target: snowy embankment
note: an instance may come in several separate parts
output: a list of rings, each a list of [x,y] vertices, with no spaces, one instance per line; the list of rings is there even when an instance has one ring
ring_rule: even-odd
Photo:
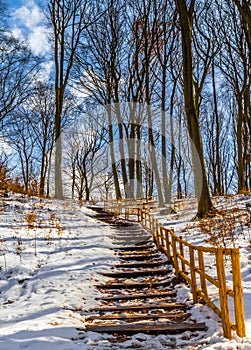
[[[95,305],[95,299],[99,294],[94,285],[108,280],[100,274],[101,270],[108,269],[114,264],[116,257],[112,248],[112,230],[109,226],[95,220],[89,216],[92,212],[76,203],[64,201],[60,202],[15,195],[0,199],[0,302],[1,308],[0,331],[0,350],[17,350],[21,349],[42,350],[76,350],[95,349],[102,350],[107,348],[118,349],[167,349],[170,337],[162,335],[157,337],[144,335],[136,335],[119,344],[109,342],[107,337],[91,332],[79,335],[78,328],[84,328],[84,322],[86,311]],[[229,341],[222,337],[222,330],[218,317],[206,306],[194,305],[192,309],[192,315],[199,322],[206,322],[208,330],[198,342],[198,346],[191,347],[188,333],[186,340],[173,336],[172,340],[176,349],[181,349],[183,345],[187,344],[187,349],[239,349],[246,350],[251,349],[251,340],[245,339],[237,339]],[[249,249],[247,239],[240,240],[242,257],[243,279],[246,307],[247,334],[251,339],[251,294]],[[191,302],[190,290],[186,287],[181,285],[177,287],[178,300]],[[188,238],[196,241],[198,237],[194,231]],[[162,219],[168,224],[167,217]],[[181,221],[182,215],[177,219]]]
[[[1,305],[0,350],[7,350],[18,349],[47,350],[80,349],[84,348],[70,341],[72,337],[77,337],[76,327],[83,327],[83,318],[79,311],[93,306],[96,291],[93,283],[97,277],[97,272],[107,264],[111,258],[111,253],[106,246],[108,229],[87,216],[88,210],[66,202],[43,201],[40,203],[36,198],[16,197],[1,201],[1,224],[0,233],[1,241],[0,260],[1,268],[0,297]]]

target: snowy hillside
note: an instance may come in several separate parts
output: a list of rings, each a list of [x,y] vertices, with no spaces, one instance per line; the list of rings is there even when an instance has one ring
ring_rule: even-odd
[[[15,195],[6,198],[0,198],[0,294],[1,310],[0,333],[0,350],[16,350],[20,349],[43,350],[74,350],[97,349],[102,350],[107,348],[118,349],[167,349],[168,341],[167,336],[136,335],[119,344],[99,334],[91,332],[82,333],[78,329],[84,329],[86,312],[95,305],[99,293],[95,287],[96,283],[108,280],[99,273],[110,268],[116,259],[111,240],[113,228],[92,218],[91,210],[69,201],[55,201]],[[223,338],[221,325],[217,316],[209,309],[202,305],[193,305],[192,315],[196,321],[206,323],[208,331],[197,339],[199,344],[195,347],[190,344],[189,333],[185,339],[173,336],[177,349],[251,349],[251,292],[250,227],[246,226],[239,233],[235,245],[240,247],[243,277],[247,334],[250,339],[235,339],[231,341]],[[196,226],[191,220],[193,214],[180,207],[176,217],[161,217],[163,223],[180,231],[186,229],[183,233],[189,241],[202,242]],[[178,300],[191,302],[190,290],[185,285],[178,285],[177,290]],[[237,207],[244,210],[249,199],[243,196],[226,202],[231,206]],[[190,228],[186,228],[189,222]]]

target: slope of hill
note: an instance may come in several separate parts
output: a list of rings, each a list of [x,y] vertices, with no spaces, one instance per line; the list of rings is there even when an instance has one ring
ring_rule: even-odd
[[[111,341],[99,334],[88,332],[80,339],[78,329],[84,327],[86,310],[96,305],[95,297],[100,294],[95,288],[95,284],[105,282],[108,278],[101,275],[99,271],[109,270],[116,259],[111,242],[112,228],[90,217],[91,210],[70,201],[58,201],[41,199],[20,195],[12,195],[0,199],[0,302],[1,311],[0,332],[0,350],[16,350],[20,349],[47,350],[121,349],[168,349],[167,336],[136,335],[119,344],[114,344],[111,335]],[[191,312],[196,322],[205,322],[209,330],[198,338],[198,345],[192,347],[192,336],[188,333],[185,340],[177,336],[173,337],[177,349],[239,349],[246,350],[251,349],[251,339],[241,339],[237,337],[230,341],[224,338],[218,317],[206,306],[197,304],[192,306]],[[251,338],[251,273],[250,226],[244,224],[242,230],[235,228],[235,246],[240,247],[241,251],[247,334]],[[209,240],[210,233],[203,238],[195,222],[190,221],[194,212],[191,205],[191,212],[179,207],[177,217],[160,217],[164,224],[173,226],[191,241],[199,243],[211,244]],[[245,209],[245,215],[235,220],[243,223],[248,214],[247,205],[249,198],[243,196],[219,200],[218,206]],[[191,304],[190,290],[182,284],[177,286],[178,298]]]

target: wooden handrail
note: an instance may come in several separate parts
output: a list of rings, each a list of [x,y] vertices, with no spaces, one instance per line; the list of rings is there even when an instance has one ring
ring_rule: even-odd
[[[124,202],[114,201],[105,207],[107,211],[111,211],[119,215],[124,214],[126,219],[136,215],[138,220],[146,230],[150,231],[158,248],[164,252],[172,263],[177,277],[181,277],[189,283],[191,287],[194,303],[202,301],[212,308],[217,315],[221,317],[222,321],[224,336],[228,338],[232,338],[232,331],[236,330],[237,335],[244,338],[246,334],[245,327],[244,308],[243,304],[242,281],[240,265],[240,254],[238,248],[218,248],[197,246],[190,243],[175,235],[174,230],[159,224],[157,219],[147,209],[143,208],[142,202],[138,201],[130,201]],[[207,254],[214,255],[216,264],[215,278],[206,273],[205,255]],[[232,277],[232,288],[229,288],[226,281],[225,262],[226,255],[230,257],[229,262],[231,263]],[[216,305],[210,297],[208,289],[208,284],[213,286],[218,289],[219,299],[219,306]],[[229,298],[233,298],[234,312],[234,321],[232,323],[229,308]],[[129,204],[131,205],[124,205],[124,203]]]

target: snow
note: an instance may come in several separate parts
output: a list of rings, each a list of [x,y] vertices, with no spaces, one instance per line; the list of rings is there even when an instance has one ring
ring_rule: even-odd
[[[186,301],[191,307],[192,318],[199,322],[205,322],[208,328],[206,332],[191,336],[190,332],[180,335],[169,336],[165,335],[153,336],[141,334],[132,336],[119,343],[114,343],[113,337],[92,332],[83,331],[88,310],[98,305],[97,297],[102,294],[94,287],[98,283],[104,283],[110,279],[100,274],[100,271],[109,270],[117,258],[113,249],[112,235],[114,229],[108,225],[91,217],[93,211],[72,201],[57,201],[19,195],[11,195],[7,198],[0,198],[0,313],[0,350],[17,350],[22,349],[45,350],[138,349],[215,349],[251,350],[251,265],[251,251],[249,247],[250,233],[248,227],[240,234],[236,243],[240,247],[247,334],[247,338],[241,339],[236,336],[230,341],[224,338],[220,321],[217,315],[205,305],[193,304],[190,289],[182,284],[176,286],[177,294],[177,301]],[[197,227],[191,220],[194,215],[194,206],[187,204],[188,210],[180,208],[177,215],[172,215],[159,217],[163,224],[172,227],[193,243],[200,244],[202,239]],[[238,206],[242,210],[251,198],[243,196],[230,199],[225,198],[219,199],[220,205]]]

